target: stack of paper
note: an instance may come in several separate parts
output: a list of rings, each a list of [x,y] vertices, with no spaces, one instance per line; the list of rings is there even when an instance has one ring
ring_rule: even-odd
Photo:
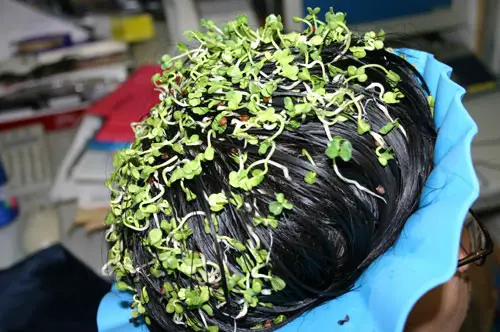
[[[112,170],[113,155],[116,150],[128,145],[135,138],[130,123],[141,120],[159,100],[157,92],[151,82],[151,77],[156,73],[162,71],[158,65],[142,66],[125,82],[116,90],[89,108],[80,126],[74,141],[57,174],[55,183],[51,191],[51,200],[56,201],[61,201],[77,199],[80,207],[85,208],[91,208],[108,205],[109,193],[104,184]]]

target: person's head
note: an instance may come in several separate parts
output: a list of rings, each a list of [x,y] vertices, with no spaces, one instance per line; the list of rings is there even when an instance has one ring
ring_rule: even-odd
[[[182,62],[164,56],[164,74],[154,77],[162,102],[152,109],[148,118],[134,126],[136,140],[131,147],[118,153],[115,159],[116,169],[108,183],[112,190],[111,211],[106,221],[111,225],[107,238],[113,243],[109,256],[110,265],[119,281],[118,287],[136,292],[132,306],[152,327],[168,331],[248,331],[256,329],[274,330],[311,308],[348,292],[365,269],[394,243],[408,218],[417,208],[424,183],[432,168],[436,135],[427,88],[422,78],[409,62],[384,47],[382,33],[353,34],[346,28],[343,14],[328,12],[326,25],[313,12],[304,20],[309,27],[302,33],[283,34],[279,18],[270,15],[264,27],[256,31],[249,29],[244,16],[220,29],[210,21],[204,21],[209,33],[192,32],[191,36],[200,42],[199,48],[188,50],[181,44]]]

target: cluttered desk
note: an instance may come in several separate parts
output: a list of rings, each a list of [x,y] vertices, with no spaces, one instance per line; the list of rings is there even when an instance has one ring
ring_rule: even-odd
[[[500,103],[500,92],[493,92],[481,96],[468,98],[465,102],[467,109],[478,125],[479,131],[473,143],[472,150],[473,158],[479,180],[481,187],[481,193],[476,205],[477,210],[498,210],[500,207],[500,138],[498,128],[495,123],[498,123],[499,115],[493,105]]]

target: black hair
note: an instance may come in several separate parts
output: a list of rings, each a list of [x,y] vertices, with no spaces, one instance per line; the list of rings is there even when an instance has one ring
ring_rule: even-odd
[[[345,70],[351,65],[378,64],[398,74],[401,79],[397,87],[404,96],[398,103],[385,104],[378,97],[378,90],[369,86],[373,82],[379,82],[387,90],[392,88],[385,72],[375,67],[367,68],[368,81],[349,84],[349,88],[373,101],[364,103],[365,119],[375,132],[387,124],[386,110],[400,125],[383,138],[394,151],[394,159],[385,166],[381,165],[375,152],[378,143],[370,134],[358,135],[356,121],[341,121],[330,128],[332,134],[344,137],[352,143],[352,158],[349,162],[336,161],[340,173],[384,197],[385,201],[372,195],[339,178],[332,167],[332,161],[324,154],[328,141],[322,123],[315,118],[308,119],[299,128],[289,128],[275,139],[276,145],[273,161],[286,166],[292,181],[285,179],[282,169],[271,166],[262,184],[247,195],[245,207],[238,210],[231,204],[218,215],[218,226],[210,219],[210,233],[205,232],[204,217],[193,217],[188,222],[193,234],[187,241],[189,249],[202,252],[207,259],[222,265],[223,255],[227,255],[227,264],[231,273],[242,272],[229,249],[226,253],[215,239],[215,233],[233,238],[244,244],[252,236],[246,225],[252,225],[255,210],[266,211],[268,204],[274,200],[275,193],[284,193],[294,207],[292,211],[283,211],[278,228],[256,227],[254,231],[264,247],[272,253],[272,273],[285,281],[287,285],[282,291],[259,297],[260,302],[271,303],[272,307],[259,305],[249,309],[246,316],[238,320],[238,331],[250,331],[251,327],[262,324],[264,331],[273,331],[311,308],[349,292],[362,273],[396,241],[407,219],[417,208],[425,181],[433,166],[433,152],[436,134],[427,98],[428,91],[423,79],[411,64],[401,57],[387,50],[373,50],[361,59],[343,53],[340,45],[332,44],[323,48],[321,55],[324,64],[341,57],[332,64]],[[210,208],[203,193],[231,192],[228,177],[229,173],[239,168],[232,156],[246,151],[249,163],[262,159],[256,147],[222,134],[211,143],[216,152],[215,158],[204,166],[202,174],[190,181],[190,188],[198,197],[189,203],[180,185],[174,184],[165,192],[165,199],[171,202],[175,216],[183,216],[193,210],[201,210],[210,216]],[[133,283],[139,291],[145,286],[150,297],[145,311],[152,321],[151,331],[190,331],[186,326],[176,324],[165,310],[167,302],[162,288],[165,281],[175,282],[182,287],[194,286],[194,281],[182,274],[165,274],[159,278],[151,276],[147,267],[153,254],[143,243],[149,231],[135,232],[122,228],[125,249],[130,250],[138,273]],[[209,325],[217,325],[220,331],[234,331],[234,318],[241,309],[237,302],[243,298],[227,291],[227,279],[223,274],[220,287],[226,297],[226,305],[218,309],[213,302],[214,316],[206,318]],[[284,98],[298,93],[278,88],[269,102],[279,113],[284,107]],[[185,147],[185,158],[193,158],[207,147],[204,145]],[[332,76],[324,87],[328,93],[338,90],[344,83],[335,81]],[[317,173],[316,183],[312,186],[304,182],[304,177],[311,169]],[[265,324],[282,314],[288,319],[280,324]],[[251,129],[251,135],[269,136],[269,130]],[[305,147],[314,161],[315,167],[300,154]],[[262,70],[270,76],[275,69],[272,64],[267,64]],[[152,142],[146,139],[142,141],[143,149],[148,149]],[[311,74],[321,75],[321,68],[311,69]],[[201,134],[199,127],[189,134]],[[297,51],[295,61],[303,61]],[[160,155],[155,163],[159,164],[164,161]],[[248,110],[237,110],[243,117]],[[205,92],[205,99],[214,97]]]

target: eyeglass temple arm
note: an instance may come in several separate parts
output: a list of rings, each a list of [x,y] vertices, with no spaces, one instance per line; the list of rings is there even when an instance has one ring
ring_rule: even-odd
[[[485,237],[485,248],[470,254],[466,257],[460,260],[459,259],[458,267],[466,265],[476,261],[481,258],[490,255],[493,251],[493,242],[489,233],[473,211],[469,209],[469,212],[475,220],[481,229]]]

